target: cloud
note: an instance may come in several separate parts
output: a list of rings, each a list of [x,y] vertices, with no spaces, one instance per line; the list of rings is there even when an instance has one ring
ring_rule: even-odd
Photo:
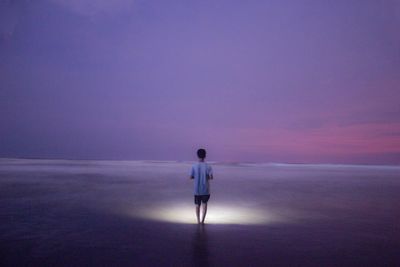
[[[111,0],[47,0],[57,4],[66,8],[72,12],[79,15],[83,16],[92,17],[100,14],[109,15],[115,15],[130,9],[132,7],[134,0],[115,0],[109,1]]]
[[[318,129],[306,129],[294,131],[276,128],[264,129],[251,128],[245,129],[238,129],[238,139],[248,140],[243,144],[252,150],[268,151],[279,154],[279,153],[294,154],[305,156],[313,156],[317,160],[319,156],[327,156],[361,154],[367,155],[383,153],[400,153],[400,123],[370,123],[366,124],[344,126],[331,124],[332,125],[325,125]],[[239,140],[229,140],[231,144],[238,143]]]

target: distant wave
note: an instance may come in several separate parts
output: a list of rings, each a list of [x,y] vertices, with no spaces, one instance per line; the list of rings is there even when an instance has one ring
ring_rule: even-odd
[[[76,159],[45,159],[23,158],[0,158],[0,164],[11,165],[48,165],[78,164],[76,165],[85,164],[127,165],[148,164],[192,164],[197,161],[169,160],[98,160]],[[264,163],[248,162],[235,162],[213,161],[206,161],[213,165],[247,167],[277,167],[300,168],[316,168],[320,169],[333,168],[340,168],[384,169],[400,170],[400,165],[377,165],[345,164],[323,163],[290,163],[268,162]]]

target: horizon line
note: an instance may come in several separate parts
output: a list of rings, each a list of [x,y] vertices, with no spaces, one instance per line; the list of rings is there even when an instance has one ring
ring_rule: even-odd
[[[240,161],[217,161],[209,160],[208,163],[233,165],[238,164],[254,164],[277,165],[287,165],[308,166],[306,165],[315,166],[332,166],[365,167],[400,167],[400,164],[373,164],[367,163],[363,164],[347,163],[317,163],[295,162],[272,162]],[[151,159],[101,159],[79,158],[56,158],[34,157],[0,157],[0,160],[55,160],[86,161],[131,161],[154,162],[180,162],[184,163],[197,162],[197,160],[173,160]]]

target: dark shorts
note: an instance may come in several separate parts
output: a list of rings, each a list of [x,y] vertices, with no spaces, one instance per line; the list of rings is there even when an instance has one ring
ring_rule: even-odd
[[[210,197],[210,195],[195,195],[194,198],[194,203],[197,205],[201,205],[201,201],[203,203],[207,203]]]

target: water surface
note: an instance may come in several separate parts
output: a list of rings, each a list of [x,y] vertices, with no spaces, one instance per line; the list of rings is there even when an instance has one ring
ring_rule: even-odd
[[[207,224],[203,227],[196,226],[191,182],[189,178],[190,162],[44,160],[0,159],[0,262],[2,266],[19,266],[23,265],[42,266],[158,266],[162,265],[179,266],[199,265],[204,266],[286,266],[290,265],[307,266],[390,266],[400,265],[400,167],[392,166],[301,165],[279,164],[225,164],[213,163],[215,178],[212,183]]]

